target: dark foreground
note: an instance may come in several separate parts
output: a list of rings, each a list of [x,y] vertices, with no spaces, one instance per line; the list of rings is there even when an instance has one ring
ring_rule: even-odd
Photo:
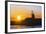
[[[15,21],[11,21],[11,29],[16,29],[27,28],[38,28],[42,27],[42,23],[40,17],[39,19],[35,19],[27,18],[26,19],[21,21],[20,23],[18,22],[16,23]]]

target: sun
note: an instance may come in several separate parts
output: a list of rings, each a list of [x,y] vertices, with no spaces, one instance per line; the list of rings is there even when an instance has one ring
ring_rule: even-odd
[[[20,21],[21,21],[21,16],[17,16],[17,20]]]

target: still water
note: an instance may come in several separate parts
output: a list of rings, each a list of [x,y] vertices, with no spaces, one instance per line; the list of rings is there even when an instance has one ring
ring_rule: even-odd
[[[42,26],[32,26],[20,25],[11,25],[11,27],[9,28],[14,29],[20,29],[31,28],[40,28]]]

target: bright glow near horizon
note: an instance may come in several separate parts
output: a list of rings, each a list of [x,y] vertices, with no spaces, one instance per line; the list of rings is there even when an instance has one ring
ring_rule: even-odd
[[[20,21],[21,21],[21,16],[17,16],[17,20]]]
[[[42,9],[41,11],[41,6],[30,5],[32,6],[28,5],[27,6],[25,5],[13,5],[12,3],[11,8],[10,14],[11,20],[18,21],[16,22],[23,20],[27,18],[32,18],[32,9],[35,16],[35,18],[41,18],[42,14],[41,16],[42,12],[41,14]]]

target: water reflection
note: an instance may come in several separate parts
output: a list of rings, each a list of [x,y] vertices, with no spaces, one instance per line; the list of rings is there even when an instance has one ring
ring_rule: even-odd
[[[12,24],[11,29],[23,29],[27,27],[26,25],[13,25]]]
[[[20,29],[31,28],[40,28],[42,26],[32,26],[20,25],[11,25],[11,29]]]

